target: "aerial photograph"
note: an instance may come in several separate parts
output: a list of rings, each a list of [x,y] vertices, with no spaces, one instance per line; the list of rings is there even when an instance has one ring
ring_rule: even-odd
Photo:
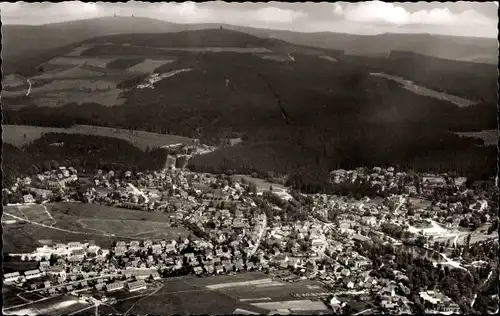
[[[482,2],[222,2],[65,2],[0,2],[2,78],[1,102],[2,120],[2,315],[246,315],[499,314],[498,64],[498,1]]]

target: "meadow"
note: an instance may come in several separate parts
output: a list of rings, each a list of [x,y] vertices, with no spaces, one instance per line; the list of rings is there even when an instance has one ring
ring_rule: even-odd
[[[51,217],[42,217],[41,211],[37,214],[29,214],[30,222],[20,222],[12,224],[4,225],[4,251],[12,253],[29,252],[42,245],[44,240],[50,240],[65,243],[77,241],[83,242],[93,240],[101,247],[108,249],[113,241],[118,239],[122,240],[171,239],[184,238],[190,235],[190,231],[183,227],[171,227],[169,214],[128,210],[92,204],[66,203],[45,204]],[[9,216],[4,215],[6,220]]]
[[[122,139],[143,150],[147,148],[158,148],[162,146],[180,143],[186,144],[192,142],[189,138],[173,135],[160,134],[141,131],[135,131],[123,129],[111,128],[97,126],[81,125],[76,125],[70,128],[59,128],[19,125],[2,125],[3,131],[2,136],[3,142],[11,144],[17,147],[21,147],[28,144],[41,137],[43,133],[56,133],[79,134],[112,137]]]

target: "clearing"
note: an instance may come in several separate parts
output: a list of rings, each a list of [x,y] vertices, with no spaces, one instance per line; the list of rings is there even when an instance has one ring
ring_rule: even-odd
[[[48,72],[34,77],[31,79],[38,80],[44,80],[65,79],[84,79],[99,78],[105,76],[105,73],[85,69],[80,66],[78,66],[71,68],[56,72]]]
[[[112,241],[118,239],[133,240],[156,239],[174,239],[187,237],[191,232],[183,227],[171,227],[169,214],[128,210],[92,204],[74,203],[45,204],[56,224],[38,222],[41,220],[12,224],[4,227],[4,250],[11,253],[30,252],[43,244],[39,241],[49,239],[55,242],[66,242],[94,240],[96,244],[104,248],[109,248]],[[8,212],[4,212],[5,218],[9,217]]]
[[[115,60],[108,58],[86,57],[70,57],[64,56],[62,57],[57,57],[47,62],[47,64],[58,65],[65,65],[80,66],[87,65],[102,68],[106,68],[108,64]],[[41,65],[44,66],[44,64]]]
[[[2,135],[3,142],[11,144],[18,147],[24,146],[41,137],[43,133],[60,133],[75,134],[90,135],[112,137],[122,139],[143,150],[147,148],[158,148],[166,145],[177,144],[177,143],[188,144],[192,143],[191,139],[185,137],[174,135],[161,134],[123,129],[84,125],[76,125],[70,128],[58,128],[18,125],[2,125],[3,131]]]
[[[172,62],[176,60],[156,60],[150,59],[148,58],[142,62],[133,66],[129,68],[128,67],[128,71],[133,72],[143,73],[146,74],[153,73],[155,69],[165,64]]]
[[[418,85],[411,81],[397,76],[390,75],[383,73],[370,73],[370,75],[380,77],[397,82],[404,88],[416,94],[430,97],[450,102],[460,107],[465,107],[473,105],[478,102],[476,102],[442,92],[437,91]]]
[[[485,146],[496,146],[498,143],[499,138],[499,134],[498,130],[483,130],[485,131],[475,132],[469,132],[455,133],[462,137],[467,137],[478,138],[483,140]]]

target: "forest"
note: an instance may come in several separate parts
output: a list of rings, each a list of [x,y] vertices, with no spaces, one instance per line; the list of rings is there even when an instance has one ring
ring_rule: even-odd
[[[157,170],[163,168],[167,157],[167,152],[162,149],[154,149],[143,151],[134,146],[126,141],[110,137],[72,134],[47,133],[32,143],[20,149],[8,144],[3,143],[2,166],[4,175],[3,184],[6,188],[13,183],[17,177],[25,175],[34,175],[58,168],[60,166],[72,166],[84,174],[95,173],[98,169],[120,171],[136,171]]]
[[[256,173],[264,177],[269,171],[293,175],[313,173],[295,187],[313,192],[325,190],[315,168],[330,169],[397,165],[420,172],[429,171],[441,172],[456,171],[461,174],[492,175],[496,172],[496,147],[484,147],[482,141],[455,136],[453,132],[477,131],[497,128],[497,106],[489,96],[494,82],[484,65],[473,66],[467,63],[461,68],[454,62],[437,62],[433,59],[395,54],[393,59],[407,62],[389,62],[366,66],[372,59],[349,59],[335,63],[312,56],[296,55],[295,62],[279,63],[248,54],[226,53],[188,53],[177,61],[163,66],[156,70],[162,72],[189,67],[194,69],[157,83],[154,89],[130,89],[122,93],[127,102],[122,106],[107,107],[97,104],[69,104],[56,108],[43,108],[32,105],[19,109],[9,108],[7,99],[3,110],[4,124],[13,124],[64,127],[80,124],[123,128],[181,135],[200,139],[201,143],[216,144],[228,138],[242,137],[243,143],[220,149],[210,154],[194,157],[188,167],[196,171],[232,173]],[[483,102],[469,107],[460,108],[448,102],[414,94],[391,81],[369,75],[374,68],[388,72],[407,70],[406,78],[432,87],[442,82],[442,90],[473,99],[483,95]],[[138,77],[122,84],[122,87],[133,87],[144,78]],[[413,74],[413,61],[427,71]],[[452,69],[462,69],[468,80],[456,81],[462,76]]]

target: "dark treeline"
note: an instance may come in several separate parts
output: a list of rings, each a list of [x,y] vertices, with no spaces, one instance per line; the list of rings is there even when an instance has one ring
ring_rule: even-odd
[[[6,186],[18,177],[25,175],[32,175],[54,169],[60,166],[71,166],[91,174],[99,169],[119,171],[134,171],[157,170],[163,167],[168,153],[162,149],[154,149],[143,151],[124,140],[108,137],[74,134],[48,133],[21,149],[17,148],[9,144],[3,144],[2,163],[4,174],[3,182]]]

